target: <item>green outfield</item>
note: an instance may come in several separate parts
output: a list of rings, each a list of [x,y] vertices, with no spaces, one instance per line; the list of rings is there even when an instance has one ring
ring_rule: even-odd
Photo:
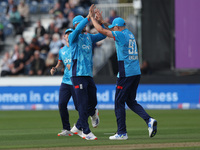
[[[99,110],[100,116],[100,124],[98,128],[92,128],[90,123],[91,130],[99,139],[95,141],[89,141],[82,139],[76,135],[69,137],[58,137],[57,134],[61,129],[61,122],[58,111],[0,111],[0,149],[26,149],[33,148],[37,149],[40,148],[49,149],[53,148],[62,149],[70,148],[74,147],[83,149],[84,147],[91,149],[93,145],[96,150],[101,149],[138,149],[144,149],[148,148],[153,149],[200,149],[200,110],[146,110],[150,115],[157,119],[158,123],[158,130],[157,135],[153,138],[149,138],[146,124],[142,119],[131,111],[127,109],[127,128],[129,139],[125,141],[111,141],[107,138],[116,132],[117,127],[114,112],[113,110]],[[70,111],[70,119],[71,127],[75,123],[78,117],[78,113],[75,111]]]

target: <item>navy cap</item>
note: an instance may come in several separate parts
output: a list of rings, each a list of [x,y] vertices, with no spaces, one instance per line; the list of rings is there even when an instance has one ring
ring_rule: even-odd
[[[73,30],[74,29],[70,28],[66,30],[65,33],[65,34],[69,32],[73,32]]]
[[[116,18],[113,20],[112,25],[109,25],[108,28],[113,28],[115,26],[125,26],[126,25],[124,19],[123,19],[119,17],[117,18]]]
[[[76,24],[81,22],[84,18],[83,16],[79,15],[73,18],[73,26],[77,25]]]

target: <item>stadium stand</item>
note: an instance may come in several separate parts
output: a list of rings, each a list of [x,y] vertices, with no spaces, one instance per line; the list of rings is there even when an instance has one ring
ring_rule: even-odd
[[[97,4],[97,7],[103,11],[103,16],[105,20],[109,20],[109,16],[105,14],[110,14],[110,10],[116,10],[117,14],[127,19],[127,26],[131,27],[136,25],[130,21],[129,23],[128,18],[134,19],[134,10],[132,5],[128,4],[117,4],[119,0],[111,0],[113,1],[105,0],[75,0],[62,1],[60,0],[56,1],[50,0],[15,0],[17,1],[9,0],[4,0],[0,2],[0,8],[1,14],[0,23],[2,23],[2,29],[0,28],[3,32],[5,37],[2,46],[0,53],[0,57],[3,62],[4,53],[8,52],[11,54],[13,53],[14,45],[19,43],[20,39],[24,38],[27,45],[31,52],[30,58],[33,57],[34,52],[38,50],[40,51],[40,57],[45,60],[48,55],[49,51],[51,51],[50,44],[52,39],[53,33],[59,35],[60,41],[63,41],[62,35],[66,28],[72,27],[72,21],[73,17],[77,15],[81,15],[86,16],[88,12],[89,6],[93,3]],[[108,62],[109,66],[110,70],[109,75],[113,75],[117,74],[113,70],[113,62],[112,58],[115,53],[114,40],[107,38],[103,42],[97,43],[94,47],[93,53],[94,65],[94,76],[97,75],[100,70],[105,67]],[[22,3],[28,6],[28,15],[29,17],[28,22],[23,24],[21,29],[22,33],[17,33],[13,25],[9,19],[9,7],[13,7],[14,5],[18,6]],[[20,57],[25,67],[24,72],[22,72],[18,75],[29,75],[30,64],[29,62],[27,66],[25,63],[25,58]],[[38,34],[36,30],[38,22],[39,20],[44,28],[44,33],[41,35]],[[90,23],[87,29],[90,32],[95,33],[96,31]],[[50,42],[44,47],[43,43],[45,38],[44,36],[49,37]],[[45,67],[42,75],[49,75],[46,70],[48,69]],[[10,70],[11,72],[10,76],[17,75]],[[57,61],[56,53],[54,56]],[[61,70],[58,75],[62,74]],[[13,66],[13,62],[9,65]],[[125,17],[124,12],[127,12]],[[24,56],[25,54],[25,48],[24,50]],[[134,33],[136,33],[133,29]],[[58,46],[61,47],[61,45]],[[1,66],[0,69],[1,72]]]

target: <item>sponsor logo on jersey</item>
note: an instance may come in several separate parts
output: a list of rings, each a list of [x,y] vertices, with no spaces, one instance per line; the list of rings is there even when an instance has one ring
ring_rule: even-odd
[[[91,46],[89,45],[90,46],[86,45],[82,45],[82,48],[87,50],[91,49]]]
[[[66,63],[71,63],[71,59],[66,59],[65,58],[64,63],[68,64]]]

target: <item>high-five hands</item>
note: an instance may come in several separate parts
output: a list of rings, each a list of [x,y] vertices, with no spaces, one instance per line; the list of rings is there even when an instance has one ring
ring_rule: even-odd
[[[104,21],[102,15],[102,11],[100,12],[101,11],[97,8],[96,10],[95,8],[95,18],[98,22],[99,24],[103,24]]]
[[[97,20],[99,24],[105,23],[104,22],[102,15],[102,11],[100,12],[101,11],[97,8],[96,7],[94,4],[92,4],[89,10],[89,14],[90,18],[93,18]]]
[[[93,3],[90,7],[89,11],[89,15],[91,18],[95,18],[95,14],[94,9],[96,9],[96,7]]]

